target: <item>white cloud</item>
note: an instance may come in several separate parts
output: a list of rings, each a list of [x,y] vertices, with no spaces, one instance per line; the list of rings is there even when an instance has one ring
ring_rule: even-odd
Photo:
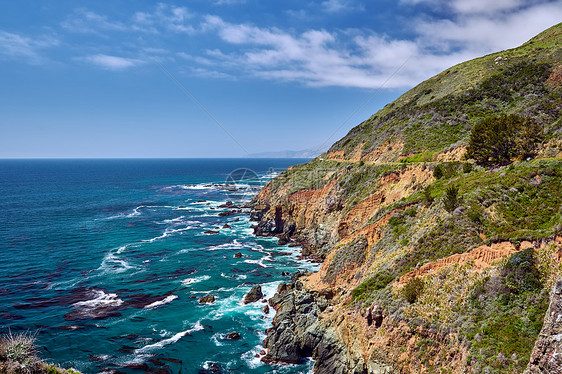
[[[383,85],[388,88],[401,88],[411,86],[455,64],[492,52],[518,46],[543,30],[559,22],[562,17],[562,1],[536,3],[523,7],[519,0],[500,0],[491,7],[495,15],[483,12],[487,4],[482,0],[467,1],[455,0],[450,5],[457,15],[449,19],[428,19],[426,14],[412,21],[412,30],[417,36],[408,40],[394,39],[364,30],[344,30],[330,31],[313,29],[299,33],[272,28],[263,28],[248,24],[229,23],[216,16],[207,16],[202,26],[203,31],[217,34],[223,41],[237,47],[234,52],[226,53],[217,49],[208,58],[228,69],[238,66],[241,70],[262,78],[297,82],[314,86],[341,86],[375,88]],[[410,2],[427,2],[444,4],[444,0],[406,0]]]
[[[35,37],[33,38],[0,30],[0,58],[9,59],[23,59],[32,64],[37,64],[45,61],[41,54],[42,50],[59,45],[58,39],[48,36]]]
[[[321,4],[324,10],[330,13],[335,13],[345,11],[349,11],[363,8],[355,4],[353,0],[325,0]]]
[[[61,26],[66,29],[73,32],[88,33],[98,33],[101,31],[125,31],[129,28],[125,24],[118,22],[109,20],[108,17],[101,15],[86,9],[77,9],[72,16],[67,17],[66,20],[61,23]]]
[[[83,58],[83,60],[91,63],[100,67],[111,70],[123,70],[132,67],[140,65],[145,63],[145,61],[138,59],[121,57],[102,54],[98,54],[89,56]]]
[[[187,33],[189,34],[195,32],[195,28],[187,22],[195,16],[185,7],[178,7],[165,4],[159,3],[153,12],[136,12],[132,18],[133,23],[132,28],[137,31],[144,31],[157,32],[161,29],[178,33]]]
[[[427,43],[438,45],[445,49],[450,48],[458,48],[483,53],[515,47],[526,41],[546,28],[562,21],[562,2],[558,1],[554,3],[545,3],[516,11],[491,17],[487,15],[474,14],[453,20],[422,21],[417,24],[416,28],[422,39]]]

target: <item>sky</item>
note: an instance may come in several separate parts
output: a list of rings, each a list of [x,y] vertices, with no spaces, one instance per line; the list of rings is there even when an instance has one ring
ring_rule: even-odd
[[[415,85],[453,65],[486,54],[518,46],[545,29],[562,20],[562,1],[486,0],[310,0],[200,0],[157,2],[142,0],[82,1],[72,0],[0,1],[0,158],[128,158],[243,157],[252,153],[288,150],[325,149],[353,127]]]

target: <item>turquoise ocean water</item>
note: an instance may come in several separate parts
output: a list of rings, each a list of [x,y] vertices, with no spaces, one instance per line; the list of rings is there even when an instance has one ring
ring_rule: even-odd
[[[218,215],[234,209],[223,206],[228,200],[239,206],[251,198],[265,181],[287,167],[307,160],[283,159],[179,159],[175,160],[0,160],[0,332],[36,331],[41,356],[64,367],[74,367],[86,373],[110,372],[205,373],[218,366],[223,373],[300,373],[310,371],[310,361],[297,365],[263,365],[256,356],[260,352],[265,329],[271,326],[273,313],[263,314],[261,302],[244,305],[241,298],[256,284],[261,284],[267,298],[273,296],[278,284],[289,279],[280,273],[305,269],[314,270],[318,265],[298,259],[299,249],[277,245],[277,239],[254,237],[247,214]],[[211,293],[217,298],[214,304],[199,304],[199,298]],[[241,340],[226,340],[226,333],[240,332]],[[220,232],[216,234],[204,234],[209,230]],[[242,258],[233,258],[238,251]]]

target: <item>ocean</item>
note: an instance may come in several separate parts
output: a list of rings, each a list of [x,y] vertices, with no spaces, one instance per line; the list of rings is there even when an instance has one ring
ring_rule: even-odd
[[[311,361],[296,365],[264,365],[259,358],[266,329],[271,326],[274,310],[266,315],[262,301],[244,305],[243,296],[256,284],[261,285],[266,298],[273,296],[279,284],[289,280],[288,272],[318,269],[317,264],[299,258],[299,247],[277,246],[277,238],[254,237],[248,215],[238,208],[252,197],[266,181],[291,165],[308,161],[296,159],[147,159],[101,160],[0,160],[0,333],[36,332],[40,356],[63,367],[73,367],[85,373],[113,372],[198,373],[217,371],[227,373],[305,373],[311,371]],[[201,304],[198,300],[209,293],[216,297],[215,303]],[[240,340],[227,339],[227,334],[238,331]]]

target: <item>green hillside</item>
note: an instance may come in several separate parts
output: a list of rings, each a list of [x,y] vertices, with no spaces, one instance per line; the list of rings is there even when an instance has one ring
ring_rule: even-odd
[[[559,78],[562,73],[562,23],[546,30],[520,47],[492,54],[456,65],[418,85],[353,129],[343,138],[335,143],[329,151],[343,151],[349,158],[360,144],[364,143],[363,154],[372,151],[389,138],[401,136],[404,142],[403,155],[428,151],[442,151],[451,145],[465,141],[473,125],[490,114],[515,113],[538,120],[549,136],[559,136],[562,126],[561,113],[562,86]]]

